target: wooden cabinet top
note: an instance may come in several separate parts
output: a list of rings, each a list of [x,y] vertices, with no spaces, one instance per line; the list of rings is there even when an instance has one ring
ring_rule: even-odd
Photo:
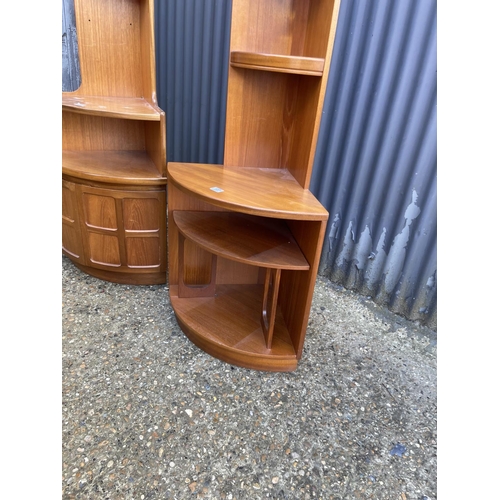
[[[309,190],[302,188],[287,169],[269,168],[235,167],[209,164],[172,163],[168,164],[168,181],[183,191],[193,195],[213,205],[242,213],[278,218],[300,220],[328,220],[328,212],[320,203]]]

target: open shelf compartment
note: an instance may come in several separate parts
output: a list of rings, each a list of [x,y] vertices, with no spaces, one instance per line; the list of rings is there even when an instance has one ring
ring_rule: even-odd
[[[178,298],[178,288],[175,284],[170,291],[170,298],[178,321],[187,337],[196,345],[214,357],[238,366],[265,371],[293,371],[297,365],[297,357],[287,327],[278,307],[276,317],[272,348],[267,349],[261,325],[261,310],[263,289],[263,285],[217,285],[215,296],[210,297]]]
[[[266,350],[273,349],[275,327],[278,314],[278,298],[282,269],[297,271],[308,271],[310,266],[284,221],[277,219],[269,219],[240,213],[197,211],[172,211],[175,225],[179,231],[179,261],[178,298],[186,299],[216,296],[217,256],[253,266],[265,268],[265,278],[261,294],[260,323]],[[212,255],[209,283],[201,285],[187,285],[184,280],[184,247],[185,237]],[[252,330],[258,338],[257,330]]]

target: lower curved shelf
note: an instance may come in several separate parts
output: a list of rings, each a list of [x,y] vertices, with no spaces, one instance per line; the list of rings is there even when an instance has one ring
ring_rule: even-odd
[[[178,322],[185,335],[196,345],[209,354],[221,360],[240,367],[266,371],[294,371],[297,367],[298,359],[280,310],[277,310],[272,348],[267,350],[260,320],[262,301],[263,285],[217,285],[215,297],[178,298],[178,285],[170,288],[170,299]]]

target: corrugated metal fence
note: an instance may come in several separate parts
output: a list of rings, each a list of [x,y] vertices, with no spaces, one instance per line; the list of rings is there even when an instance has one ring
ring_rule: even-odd
[[[346,287],[373,297],[374,301],[411,319],[416,319],[436,329],[437,238],[436,185],[437,151],[436,118],[437,75],[436,52],[436,0],[358,1],[344,0],[341,5],[333,57],[311,185],[311,189],[330,212],[328,231],[319,272]]]
[[[436,287],[437,283],[436,188],[437,151],[436,140],[436,0],[342,0],[337,33],[311,185],[311,190],[331,213],[319,272],[335,282],[365,295],[395,312],[433,328],[437,325]],[[158,0],[156,6],[157,59],[159,104],[167,113],[168,160],[222,163],[225,120],[225,105],[231,0]]]
[[[167,149],[168,161],[177,161],[219,164],[223,162],[225,119],[231,11],[231,0],[156,0],[155,5],[155,21],[157,72],[157,89],[159,106],[167,113]]]
[[[75,91],[81,84],[81,79],[78,48],[74,2],[70,0],[63,0],[62,5],[62,91],[65,92]]]

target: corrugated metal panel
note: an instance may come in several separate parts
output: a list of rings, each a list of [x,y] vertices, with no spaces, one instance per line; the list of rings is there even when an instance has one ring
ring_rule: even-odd
[[[436,0],[362,1],[342,1],[312,181],[311,189],[331,213],[319,272],[348,288],[370,296],[377,302],[410,319],[418,320],[432,328],[436,328],[436,218],[436,171],[437,165],[436,110],[437,79],[436,70]]]
[[[80,87],[81,83],[80,63],[79,59],[77,33],[76,32],[76,20],[73,0],[63,0],[62,3],[62,91],[65,92],[75,91]]]
[[[176,161],[210,163],[223,163],[223,157],[230,26],[232,2],[228,0],[157,0],[155,4],[157,75],[157,89],[159,106],[167,113],[167,161]]]
[[[434,328],[436,324],[436,156],[436,0],[342,0],[337,33],[311,185],[311,189],[331,213],[319,272],[336,282],[366,295],[395,312]],[[156,0],[156,44],[159,105],[166,111],[168,161],[223,163],[223,150],[231,0]]]

